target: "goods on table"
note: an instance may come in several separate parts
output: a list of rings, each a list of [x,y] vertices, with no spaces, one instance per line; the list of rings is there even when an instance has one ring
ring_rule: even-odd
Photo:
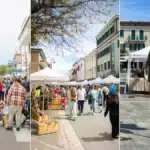
[[[46,123],[42,122],[44,123],[38,122],[37,121],[36,128],[36,133],[39,135],[47,134],[57,132],[58,130],[58,122],[56,121],[52,121],[48,122],[47,123],[45,122]]]
[[[33,120],[35,120],[39,122],[47,122],[48,120],[48,116],[46,115],[41,114],[43,115],[41,115],[33,109],[32,110],[31,115]]]
[[[53,99],[49,107],[50,109],[54,110],[58,110],[62,109],[62,105],[61,98],[60,99],[57,95],[57,98]]]

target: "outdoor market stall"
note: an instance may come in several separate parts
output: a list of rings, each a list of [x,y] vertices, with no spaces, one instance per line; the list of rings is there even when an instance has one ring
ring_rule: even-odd
[[[49,121],[49,116],[45,115],[44,112],[40,111],[43,109],[44,111],[45,107],[45,101],[48,101],[48,103],[46,104],[50,110],[55,109],[61,109],[62,103],[62,101],[64,101],[60,95],[58,90],[57,89],[53,90],[50,90],[50,88],[47,84],[51,85],[55,83],[56,85],[56,83],[69,81],[69,77],[65,74],[58,73],[54,71],[47,67],[47,68],[44,69],[38,72],[31,74],[31,85],[33,81],[34,87],[36,87],[36,82],[37,82],[39,86],[40,84],[43,85],[38,88],[34,88],[36,89],[32,91],[32,113],[31,111],[32,118],[35,122],[36,120],[36,130],[37,134],[45,134],[53,132],[56,132],[58,129],[58,122],[53,120]],[[40,106],[42,102],[43,106],[43,107],[41,110],[39,106],[39,104]]]
[[[135,52],[129,54],[129,56],[127,56],[123,57],[127,60],[128,60],[127,81],[127,85],[129,86],[130,90],[135,91],[149,91],[150,89],[150,84],[146,78],[145,77],[141,78],[137,77],[136,78],[132,78],[130,77],[131,71],[131,67],[130,65],[131,61],[140,62],[144,62],[142,63],[146,65],[146,61],[148,57],[148,55],[150,51],[150,46],[149,46],[145,48]]]

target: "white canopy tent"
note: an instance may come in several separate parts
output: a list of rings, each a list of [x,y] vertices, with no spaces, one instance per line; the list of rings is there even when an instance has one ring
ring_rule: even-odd
[[[128,60],[127,76],[127,85],[131,84],[130,83],[130,79],[131,65],[131,61],[133,60],[138,62],[141,61],[145,62],[147,60],[149,52],[150,52],[150,46],[147,47],[142,49],[138,51],[131,53],[129,53],[131,52],[127,50],[129,54],[129,56],[125,56],[124,59]]]
[[[116,76],[110,75],[109,76],[102,80],[101,79],[101,83],[107,84],[111,83],[118,84],[120,83],[120,79],[115,77]]]
[[[31,76],[31,81],[39,81],[37,82],[42,81],[57,82],[65,82],[69,81],[69,76],[65,74],[58,73],[48,67],[45,68],[45,69],[38,71],[40,72],[32,73]]]
[[[92,81],[91,83],[93,84],[97,84],[101,82],[102,80],[103,79],[99,77],[93,80]]]
[[[86,80],[82,81],[84,82],[80,82],[81,85],[86,85],[90,83]]]
[[[132,59],[140,61],[141,60],[142,61],[143,60],[147,60],[148,55],[150,51],[150,46],[147,47],[142,49],[138,51],[131,53],[130,52],[130,57],[128,56],[123,57],[127,60],[130,60],[128,59],[132,60]]]

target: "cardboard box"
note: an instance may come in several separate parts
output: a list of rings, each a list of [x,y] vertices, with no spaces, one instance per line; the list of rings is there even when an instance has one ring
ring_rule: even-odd
[[[42,123],[38,122],[36,128],[36,133],[39,135],[47,134],[57,132],[58,130],[58,122],[56,121],[51,121],[47,123]]]

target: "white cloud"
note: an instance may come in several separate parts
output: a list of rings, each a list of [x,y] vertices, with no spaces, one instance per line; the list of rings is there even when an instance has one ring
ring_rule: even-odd
[[[1,21],[0,26],[0,51],[1,55],[0,64],[5,64],[9,61],[7,60],[11,60],[15,51],[16,46],[17,42],[17,39],[21,30],[21,26],[25,17],[28,17],[30,13],[30,0],[5,0],[1,2],[0,9],[0,17]]]

